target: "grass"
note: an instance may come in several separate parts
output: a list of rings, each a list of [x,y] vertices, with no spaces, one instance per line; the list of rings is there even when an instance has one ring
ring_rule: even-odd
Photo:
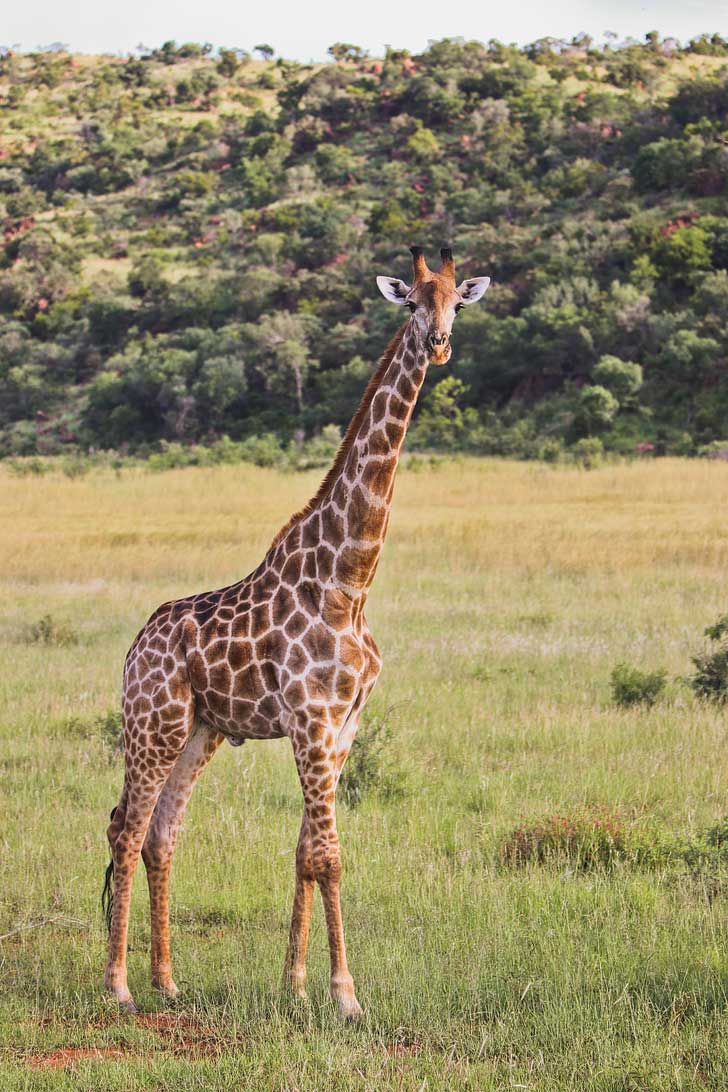
[[[196,789],[181,838],[172,881],[172,936],[182,1003],[167,1009],[148,984],[149,917],[141,869],[136,881],[130,937],[130,985],[146,1016],[122,1018],[101,994],[105,938],[98,900],[107,856],[104,831],[122,779],[113,718],[125,650],[148,614],[165,598],[234,580],[254,567],[277,527],[317,486],[318,473],[294,476],[248,466],[24,478],[0,470],[0,710],[0,1089],[15,1090],[431,1089],[646,1090],[725,1088],[728,1075],[728,873],[719,856],[705,865],[670,859],[645,869],[620,852],[605,866],[581,867],[567,854],[535,853],[513,865],[502,850],[515,830],[554,832],[548,817],[617,816],[628,831],[644,826],[687,841],[720,824],[727,808],[726,708],[698,702],[688,687],[673,686],[653,707],[618,708],[610,698],[610,670],[620,661],[685,677],[706,625],[726,612],[728,474],[723,464],[665,460],[593,470],[466,460],[400,474],[390,534],[367,614],[386,661],[371,713],[391,727],[388,770],[404,774],[406,792],[370,793],[339,812],[344,858],[344,910],[350,960],[367,1018],[359,1027],[340,1027],[327,997],[328,963],[320,902],[316,906],[309,963],[311,1006],[302,1010],[280,994],[301,802],[286,740],[222,748]],[[73,644],[27,640],[31,627],[44,617],[62,621],[76,637]]]

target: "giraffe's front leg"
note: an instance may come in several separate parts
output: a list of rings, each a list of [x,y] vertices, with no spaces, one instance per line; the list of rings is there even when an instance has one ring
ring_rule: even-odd
[[[293,736],[294,753],[303,791],[310,846],[311,872],[321,891],[326,921],[331,963],[330,993],[342,1017],[352,1019],[362,1015],[362,1010],[356,998],[353,980],[348,968],[340,904],[341,856],[336,824],[335,792],[341,765],[338,754],[337,733],[328,723],[313,720]]]

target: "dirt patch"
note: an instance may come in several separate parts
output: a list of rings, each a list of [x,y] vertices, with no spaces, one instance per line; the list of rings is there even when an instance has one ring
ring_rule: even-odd
[[[383,1044],[384,1051],[389,1057],[394,1058],[412,1057],[416,1056],[421,1052],[422,1044],[417,1040],[406,1035],[395,1038],[394,1041]]]
[[[136,1025],[152,1034],[156,1041],[144,1046],[94,1046],[61,1048],[51,1051],[37,1053],[26,1058],[27,1064],[36,1069],[62,1069],[86,1060],[142,1059],[157,1052],[190,1059],[196,1059],[218,1055],[225,1049],[229,1049],[235,1040],[230,1035],[224,1035],[195,1018],[167,1012],[137,1014],[135,1018]],[[108,1028],[114,1021],[99,1021],[93,1026],[97,1029]]]
[[[154,1033],[162,1042],[163,1048],[177,1056],[193,1057],[207,1056],[219,1054],[224,1048],[230,1046],[230,1038],[221,1036],[218,1032],[196,1019],[170,1013],[138,1014],[136,1021],[138,1025]]]
[[[386,1045],[385,1050],[388,1056],[396,1058],[417,1056],[420,1052],[420,1046],[416,1044],[391,1043]]]
[[[80,1048],[65,1048],[50,1052],[33,1055],[27,1058],[27,1063],[34,1068],[40,1069],[44,1068],[55,1069],[65,1068],[81,1061],[90,1059],[107,1060],[111,1058],[120,1059],[127,1056],[127,1052],[118,1047],[82,1047]]]

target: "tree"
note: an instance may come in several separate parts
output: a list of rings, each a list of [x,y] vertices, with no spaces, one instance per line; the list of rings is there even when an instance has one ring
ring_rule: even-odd
[[[461,380],[453,376],[448,376],[438,382],[427,397],[414,427],[411,442],[419,446],[452,448],[456,446],[463,428],[463,411],[460,404],[467,393],[467,389]]]
[[[615,396],[621,405],[633,401],[642,386],[643,378],[642,367],[638,364],[622,360],[617,357],[609,355],[603,355],[592,371],[592,378],[596,384],[605,388]]]
[[[234,77],[238,70],[241,63],[239,55],[240,51],[232,49],[221,48],[219,52],[219,59],[217,65],[217,71],[225,77],[230,78]]]
[[[76,58],[66,55],[0,55],[0,104],[13,134],[0,162],[0,382],[0,452],[55,442],[122,443],[137,446],[226,432],[235,437],[270,432],[278,451],[294,430],[345,424],[397,322],[370,294],[375,274],[409,275],[408,242],[455,240],[459,276],[488,272],[494,280],[486,308],[460,313],[454,333],[454,388],[431,381],[414,434],[438,444],[530,458],[583,438],[622,452],[647,439],[661,451],[685,451],[724,437],[728,408],[728,231],[726,224],[728,79],[718,59],[685,76],[696,51],[721,59],[728,48],[720,36],[708,36],[682,50],[653,36],[599,51],[584,37],[544,39],[527,47],[447,38],[415,54],[394,48],[368,62],[359,46],[335,41],[325,65],[305,66],[279,58],[263,43],[254,54],[272,61],[241,72],[244,51],[170,42],[129,59],[86,58],[73,79]]]
[[[705,230],[698,225],[683,226],[660,237],[652,251],[652,258],[659,271],[671,281],[680,284],[688,283],[693,275],[711,269],[710,240]]]
[[[619,409],[619,402],[612,393],[603,386],[597,385],[588,385],[581,389],[577,414],[577,423],[583,429],[587,436],[606,430],[610,427]]]
[[[266,43],[260,44],[253,47],[253,52],[259,53],[262,59],[267,61],[271,60],[275,53],[274,48]]]
[[[358,46],[348,43],[336,43],[328,48],[327,53],[338,63],[348,61],[356,63],[361,63],[368,55],[367,51]]]
[[[166,289],[167,283],[164,273],[163,263],[156,257],[150,255],[135,259],[127,279],[128,288],[131,295],[140,298],[161,293]]]

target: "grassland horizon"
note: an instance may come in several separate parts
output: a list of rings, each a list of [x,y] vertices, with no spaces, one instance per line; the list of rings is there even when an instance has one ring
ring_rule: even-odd
[[[288,1003],[280,990],[301,800],[287,740],[223,748],[195,790],[180,841],[171,887],[173,944],[183,999],[170,1009],[148,987],[148,904],[141,868],[137,874],[130,932],[130,984],[145,1013],[137,1019],[121,1017],[102,995],[105,936],[98,900],[107,856],[104,828],[121,786],[122,763],[102,725],[118,704],[123,655],[147,616],[164,600],[239,580],[257,564],[278,528],[316,489],[320,473],[288,474],[247,465],[171,470],[97,470],[73,480],[58,474],[19,479],[0,465],[2,609],[0,852],[0,1088],[7,1090],[351,1089],[412,1088],[654,1090],[724,1088],[728,1077],[728,956],[725,906],[728,867],[620,862],[580,869],[567,859],[512,866],[502,850],[514,829],[535,819],[600,811],[632,830],[648,823],[667,837],[688,837],[724,819],[728,789],[725,710],[696,700],[682,683],[707,625],[726,612],[728,467],[720,462],[668,459],[606,465],[598,469],[463,458],[399,470],[390,532],[366,614],[385,660],[370,712],[392,728],[388,759],[401,791],[368,790],[357,807],[340,805],[344,910],[350,959],[367,1019],[357,1028],[340,1027],[327,997],[327,954],[320,902],[315,907],[310,959],[311,1006]],[[610,700],[610,671],[620,660],[668,672],[671,682],[653,708],[618,709]]]

